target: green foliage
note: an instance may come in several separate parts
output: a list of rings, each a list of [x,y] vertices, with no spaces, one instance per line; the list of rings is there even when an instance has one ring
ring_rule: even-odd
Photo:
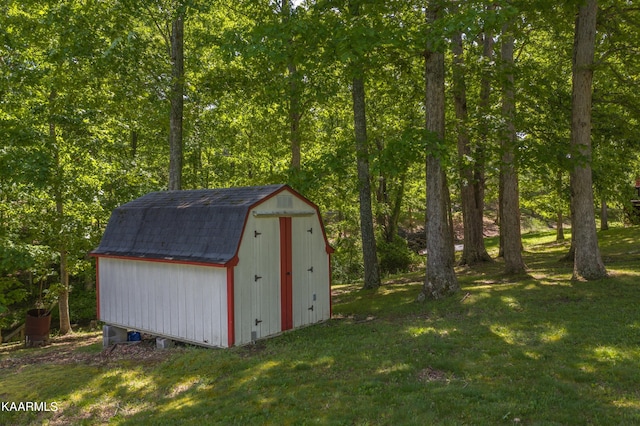
[[[75,289],[70,295],[69,308],[70,306],[70,314],[72,323],[86,324],[88,322],[96,319],[96,312],[97,302],[95,290],[83,290]]]
[[[377,251],[381,272],[384,274],[395,274],[409,271],[411,266],[417,263],[415,254],[409,249],[406,240],[401,237],[396,235],[392,242],[389,242],[382,238],[377,238]]]
[[[21,302],[26,299],[28,292],[20,282],[16,278],[10,277],[0,277],[0,329],[10,324],[14,320],[8,314],[10,307],[15,304]]]

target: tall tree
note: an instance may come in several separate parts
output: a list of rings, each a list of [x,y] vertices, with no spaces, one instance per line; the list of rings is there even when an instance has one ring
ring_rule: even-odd
[[[443,164],[445,148],[445,72],[443,46],[433,30],[428,36],[425,54],[425,97],[426,125],[429,141],[426,163],[427,174],[426,181],[427,196],[426,203],[426,236],[427,260],[425,281],[418,300],[438,299],[458,291],[460,287],[454,271],[453,235],[448,184]],[[441,13],[439,2],[433,0],[427,5],[426,16],[427,26],[432,28]]]
[[[453,80],[452,89],[454,101],[454,108],[456,117],[457,143],[462,211],[463,215],[464,243],[460,264],[471,264],[492,260],[485,248],[483,229],[484,203],[483,148],[480,143],[472,146],[468,129],[469,123],[466,91],[464,55],[462,32],[456,32],[452,38],[452,48],[454,56],[452,71]],[[481,101],[485,101],[483,97],[488,98],[488,94],[482,93]],[[483,85],[481,90],[485,90]]]
[[[300,172],[301,167],[301,130],[300,128],[302,116],[301,83],[298,68],[295,57],[296,44],[293,34],[290,34],[286,44],[286,61],[288,85],[288,107],[289,137],[291,152],[291,159],[290,166],[292,170]],[[284,27],[295,19],[292,7],[291,0],[282,0],[282,6],[281,10]]]
[[[592,280],[604,277],[607,273],[600,254],[597,237],[595,218],[591,163],[591,114],[593,73],[596,32],[597,0],[588,0],[580,6],[576,20],[573,57],[571,141],[573,164],[570,177],[572,220],[572,233],[574,253],[574,263],[573,278]]]
[[[360,214],[360,221],[364,267],[364,288],[372,289],[380,286],[380,274],[377,256],[372,207],[369,160],[369,144],[367,136],[366,119],[365,74],[365,68],[363,58],[356,54],[351,64],[352,82],[352,92],[355,139],[357,162]],[[360,4],[357,0],[350,4],[350,12],[353,19],[356,21],[361,17]]]
[[[516,274],[524,272],[526,268],[522,256],[522,245],[520,223],[520,215],[516,149],[515,109],[516,107],[514,85],[514,37],[511,33],[510,25],[506,24],[503,29],[501,51],[502,77],[503,84],[502,93],[502,111],[504,123],[500,138],[501,146],[500,192],[500,222],[501,242],[505,263],[505,272],[509,274]]]
[[[64,204],[65,200],[64,187],[64,168],[61,162],[60,155],[59,142],[57,139],[56,122],[55,118],[58,112],[55,107],[56,99],[56,91],[52,88],[49,98],[49,136],[48,141],[52,154],[55,173],[52,180],[53,195],[55,202],[55,228],[58,238],[55,238],[60,262],[59,270],[60,278],[60,285],[58,288],[59,332],[62,336],[72,332],[69,309],[69,296],[70,288],[69,281],[67,240],[63,237],[65,224],[65,209]]]

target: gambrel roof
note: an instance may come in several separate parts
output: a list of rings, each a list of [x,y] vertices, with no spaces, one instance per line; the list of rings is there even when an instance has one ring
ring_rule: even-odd
[[[91,255],[104,256],[117,256],[218,264],[223,265],[233,260],[237,252],[247,215],[252,207],[286,189],[292,190],[286,184],[248,187],[194,190],[164,191],[150,193],[117,208],[112,213],[99,247],[93,251]]]

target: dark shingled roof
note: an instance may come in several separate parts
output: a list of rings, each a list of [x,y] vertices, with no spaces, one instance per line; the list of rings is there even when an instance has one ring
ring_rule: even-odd
[[[165,259],[220,264],[224,264],[234,258],[238,248],[245,221],[250,208],[260,201],[281,191],[287,185],[270,185],[266,186],[214,189],[153,192],[123,205],[114,210],[109,221],[99,247],[92,252],[93,255],[107,255],[159,259]]]

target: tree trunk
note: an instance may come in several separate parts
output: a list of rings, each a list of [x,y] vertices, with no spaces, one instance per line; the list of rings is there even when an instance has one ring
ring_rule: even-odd
[[[380,287],[380,275],[376,247],[372,208],[369,163],[369,154],[367,138],[365,107],[365,94],[362,69],[353,80],[352,94],[353,98],[354,124],[356,147],[358,179],[359,189],[360,219],[364,268],[364,288],[370,289]]]
[[[476,182],[476,175],[473,171],[478,171],[478,158],[474,158],[474,154],[467,129],[468,125],[468,114],[466,96],[466,87],[465,83],[462,34],[458,32],[452,38],[452,48],[454,55],[453,78],[453,92],[454,104],[457,122],[457,143],[459,170],[461,185],[461,200],[463,217],[464,245],[460,263],[470,265],[484,261],[491,261],[484,244],[483,225],[483,214],[484,206],[482,182]]]
[[[505,266],[505,273],[510,274],[523,273],[526,269],[522,256],[522,245],[520,225],[519,192],[516,159],[515,102],[513,69],[514,65],[514,38],[509,33],[509,27],[504,27],[501,51],[502,64],[504,73],[503,77],[502,110],[505,126],[502,133],[501,142],[502,157],[500,175],[502,193],[500,199],[501,207],[500,212],[501,216],[500,225],[501,237]]]
[[[290,137],[291,157],[290,168],[296,171],[300,171],[301,167],[301,140],[300,123],[302,115],[301,110],[299,83],[297,80],[298,74],[296,65],[292,62],[288,63],[289,81],[289,92],[290,90],[289,107]]]
[[[441,163],[439,145],[444,144],[445,126],[445,87],[444,54],[435,50],[432,43],[428,41],[425,56],[425,91],[426,129],[431,139],[426,164],[427,173],[426,182],[427,189],[426,208],[427,221],[426,228],[427,261],[425,282],[418,300],[437,299],[457,292],[460,288],[454,270],[453,232],[451,226],[451,216],[447,181],[445,171]],[[438,18],[438,9],[434,2],[429,2],[426,13],[427,24],[432,24]]]
[[[608,207],[606,201],[607,200],[602,199],[601,202],[601,224],[600,229],[601,231],[605,231],[609,229],[608,220]]]
[[[561,210],[557,210],[556,230],[557,228],[556,237],[556,241],[564,241],[565,238],[564,234],[563,215]]]
[[[171,50],[172,72],[172,82],[170,120],[170,132],[169,136],[170,154],[169,177],[168,190],[180,190],[182,186],[183,141],[184,75],[184,45],[183,41],[184,27],[184,21],[183,16],[177,16],[172,23],[172,29],[170,38]]]
[[[60,260],[60,283],[61,285],[58,296],[60,335],[65,335],[72,332],[70,321],[69,304],[69,277],[68,272],[66,240],[63,232],[64,226],[64,208],[62,187],[63,175],[56,132],[56,125],[51,117],[49,124],[49,136],[54,153],[55,170],[56,175],[54,179],[53,189],[56,206],[56,219],[58,231],[57,243]],[[56,92],[52,91],[50,97],[50,106],[52,110],[51,114],[53,117],[53,103],[56,96]]]
[[[557,214],[556,225],[557,232],[556,233],[556,241],[564,241],[565,237],[564,232],[564,220],[562,208],[558,206],[556,213]],[[562,169],[558,168],[556,175],[556,194],[559,199],[563,199],[562,181],[563,175]]]
[[[291,38],[288,43],[290,51],[288,55],[287,62],[289,97],[288,101],[289,105],[288,117],[290,130],[289,138],[290,142],[291,157],[290,168],[295,171],[299,171],[301,167],[301,145],[300,122],[302,117],[299,75],[296,64],[293,59],[294,56],[293,51],[295,47]],[[291,4],[290,0],[283,0],[281,9],[283,22],[286,22],[291,19]]]
[[[138,136],[139,136],[137,131],[132,129],[130,132],[131,139],[130,142],[130,147],[131,159],[135,159],[137,154],[138,140]]]
[[[576,22],[575,31],[573,59],[572,111],[571,140],[573,163],[571,174],[571,199],[573,215],[572,232],[575,252],[573,278],[578,279],[582,278],[588,280],[599,279],[607,275],[600,253],[597,237],[595,218],[591,163],[591,112],[593,67],[595,47],[597,0],[588,0],[580,7]]]

